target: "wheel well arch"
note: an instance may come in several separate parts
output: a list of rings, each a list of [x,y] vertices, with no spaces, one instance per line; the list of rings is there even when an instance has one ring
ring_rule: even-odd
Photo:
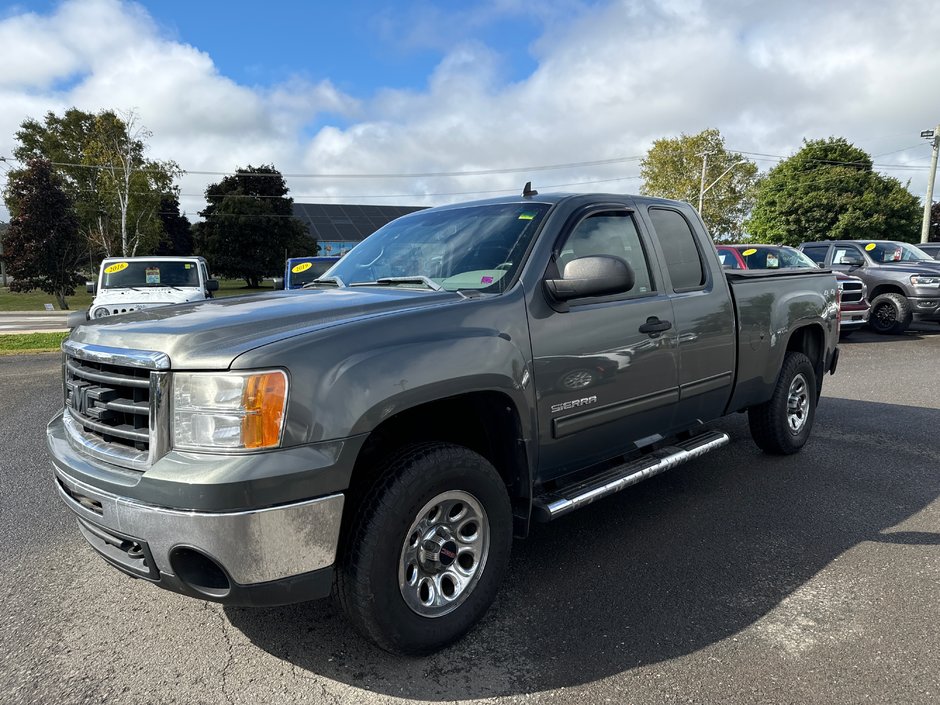
[[[816,378],[816,395],[817,401],[821,390],[823,377],[825,372],[826,342],[824,329],[818,324],[813,323],[796,328],[792,331],[787,342],[786,352],[801,352],[808,357],[813,366]]]
[[[891,293],[899,294],[906,297],[907,295],[901,286],[893,284],[880,284],[872,289],[868,294],[869,301],[872,301],[880,295]]]
[[[521,537],[527,534],[531,507],[531,476],[522,421],[517,406],[507,394],[495,391],[478,391],[436,400],[408,408],[384,420],[370,432],[357,457],[351,477],[346,499],[349,508],[356,506],[381,477],[384,463],[407,445],[425,442],[444,442],[464,446],[478,453],[491,463],[505,482],[514,514],[514,532]],[[344,511],[344,518],[355,515],[355,511]]]

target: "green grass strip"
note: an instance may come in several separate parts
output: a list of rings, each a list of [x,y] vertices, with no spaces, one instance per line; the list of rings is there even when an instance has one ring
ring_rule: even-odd
[[[61,343],[67,338],[68,332],[52,332],[46,333],[0,334],[0,355],[7,355],[59,351]]]

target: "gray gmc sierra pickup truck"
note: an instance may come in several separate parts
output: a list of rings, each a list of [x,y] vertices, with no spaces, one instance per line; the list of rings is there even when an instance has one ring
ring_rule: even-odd
[[[485,613],[506,571],[513,537],[527,535],[532,520],[548,521],[728,443],[728,436],[703,424],[732,412],[748,411],[752,437],[766,453],[798,452],[810,434],[824,373],[836,371],[840,304],[831,272],[798,270],[724,272],[698,214],[685,203],[621,195],[538,195],[527,188],[523,196],[433,208],[400,218],[370,236],[306,290],[185,304],[101,319],[77,327],[63,346],[64,409],[47,426],[57,492],[76,516],[83,537],[104,559],[125,573],[190,596],[233,604],[281,604],[336,595],[354,625],[382,647],[399,653],[427,653],[459,638]]]

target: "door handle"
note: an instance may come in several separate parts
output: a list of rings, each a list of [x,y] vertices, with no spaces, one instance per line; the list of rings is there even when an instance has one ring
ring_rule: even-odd
[[[646,323],[639,327],[639,332],[648,334],[652,337],[657,337],[659,334],[672,328],[672,323],[669,321],[663,321],[654,316],[647,319]]]

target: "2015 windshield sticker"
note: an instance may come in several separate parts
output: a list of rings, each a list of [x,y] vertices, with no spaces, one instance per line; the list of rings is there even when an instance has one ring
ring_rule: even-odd
[[[875,249],[876,245],[876,243],[867,243],[864,249],[867,251],[870,251]]]
[[[530,220],[534,219],[535,214],[533,213],[523,213],[518,216],[519,221],[520,220]]]
[[[129,266],[129,262],[119,262],[108,266],[103,270],[107,274],[113,274],[124,270]]]
[[[192,264],[186,263],[184,265],[184,269],[188,269],[187,270],[192,268]]]
[[[748,248],[750,249],[745,250],[742,252],[742,256],[746,257],[757,253],[757,249],[753,248]]]
[[[495,281],[493,276],[482,276],[481,279],[481,283],[484,284],[491,284]]]
[[[153,268],[148,268],[145,270],[146,284],[160,284],[160,272],[159,268]]]
[[[313,266],[311,262],[303,262],[305,263],[300,263],[291,268],[291,273],[301,273],[308,270]]]

